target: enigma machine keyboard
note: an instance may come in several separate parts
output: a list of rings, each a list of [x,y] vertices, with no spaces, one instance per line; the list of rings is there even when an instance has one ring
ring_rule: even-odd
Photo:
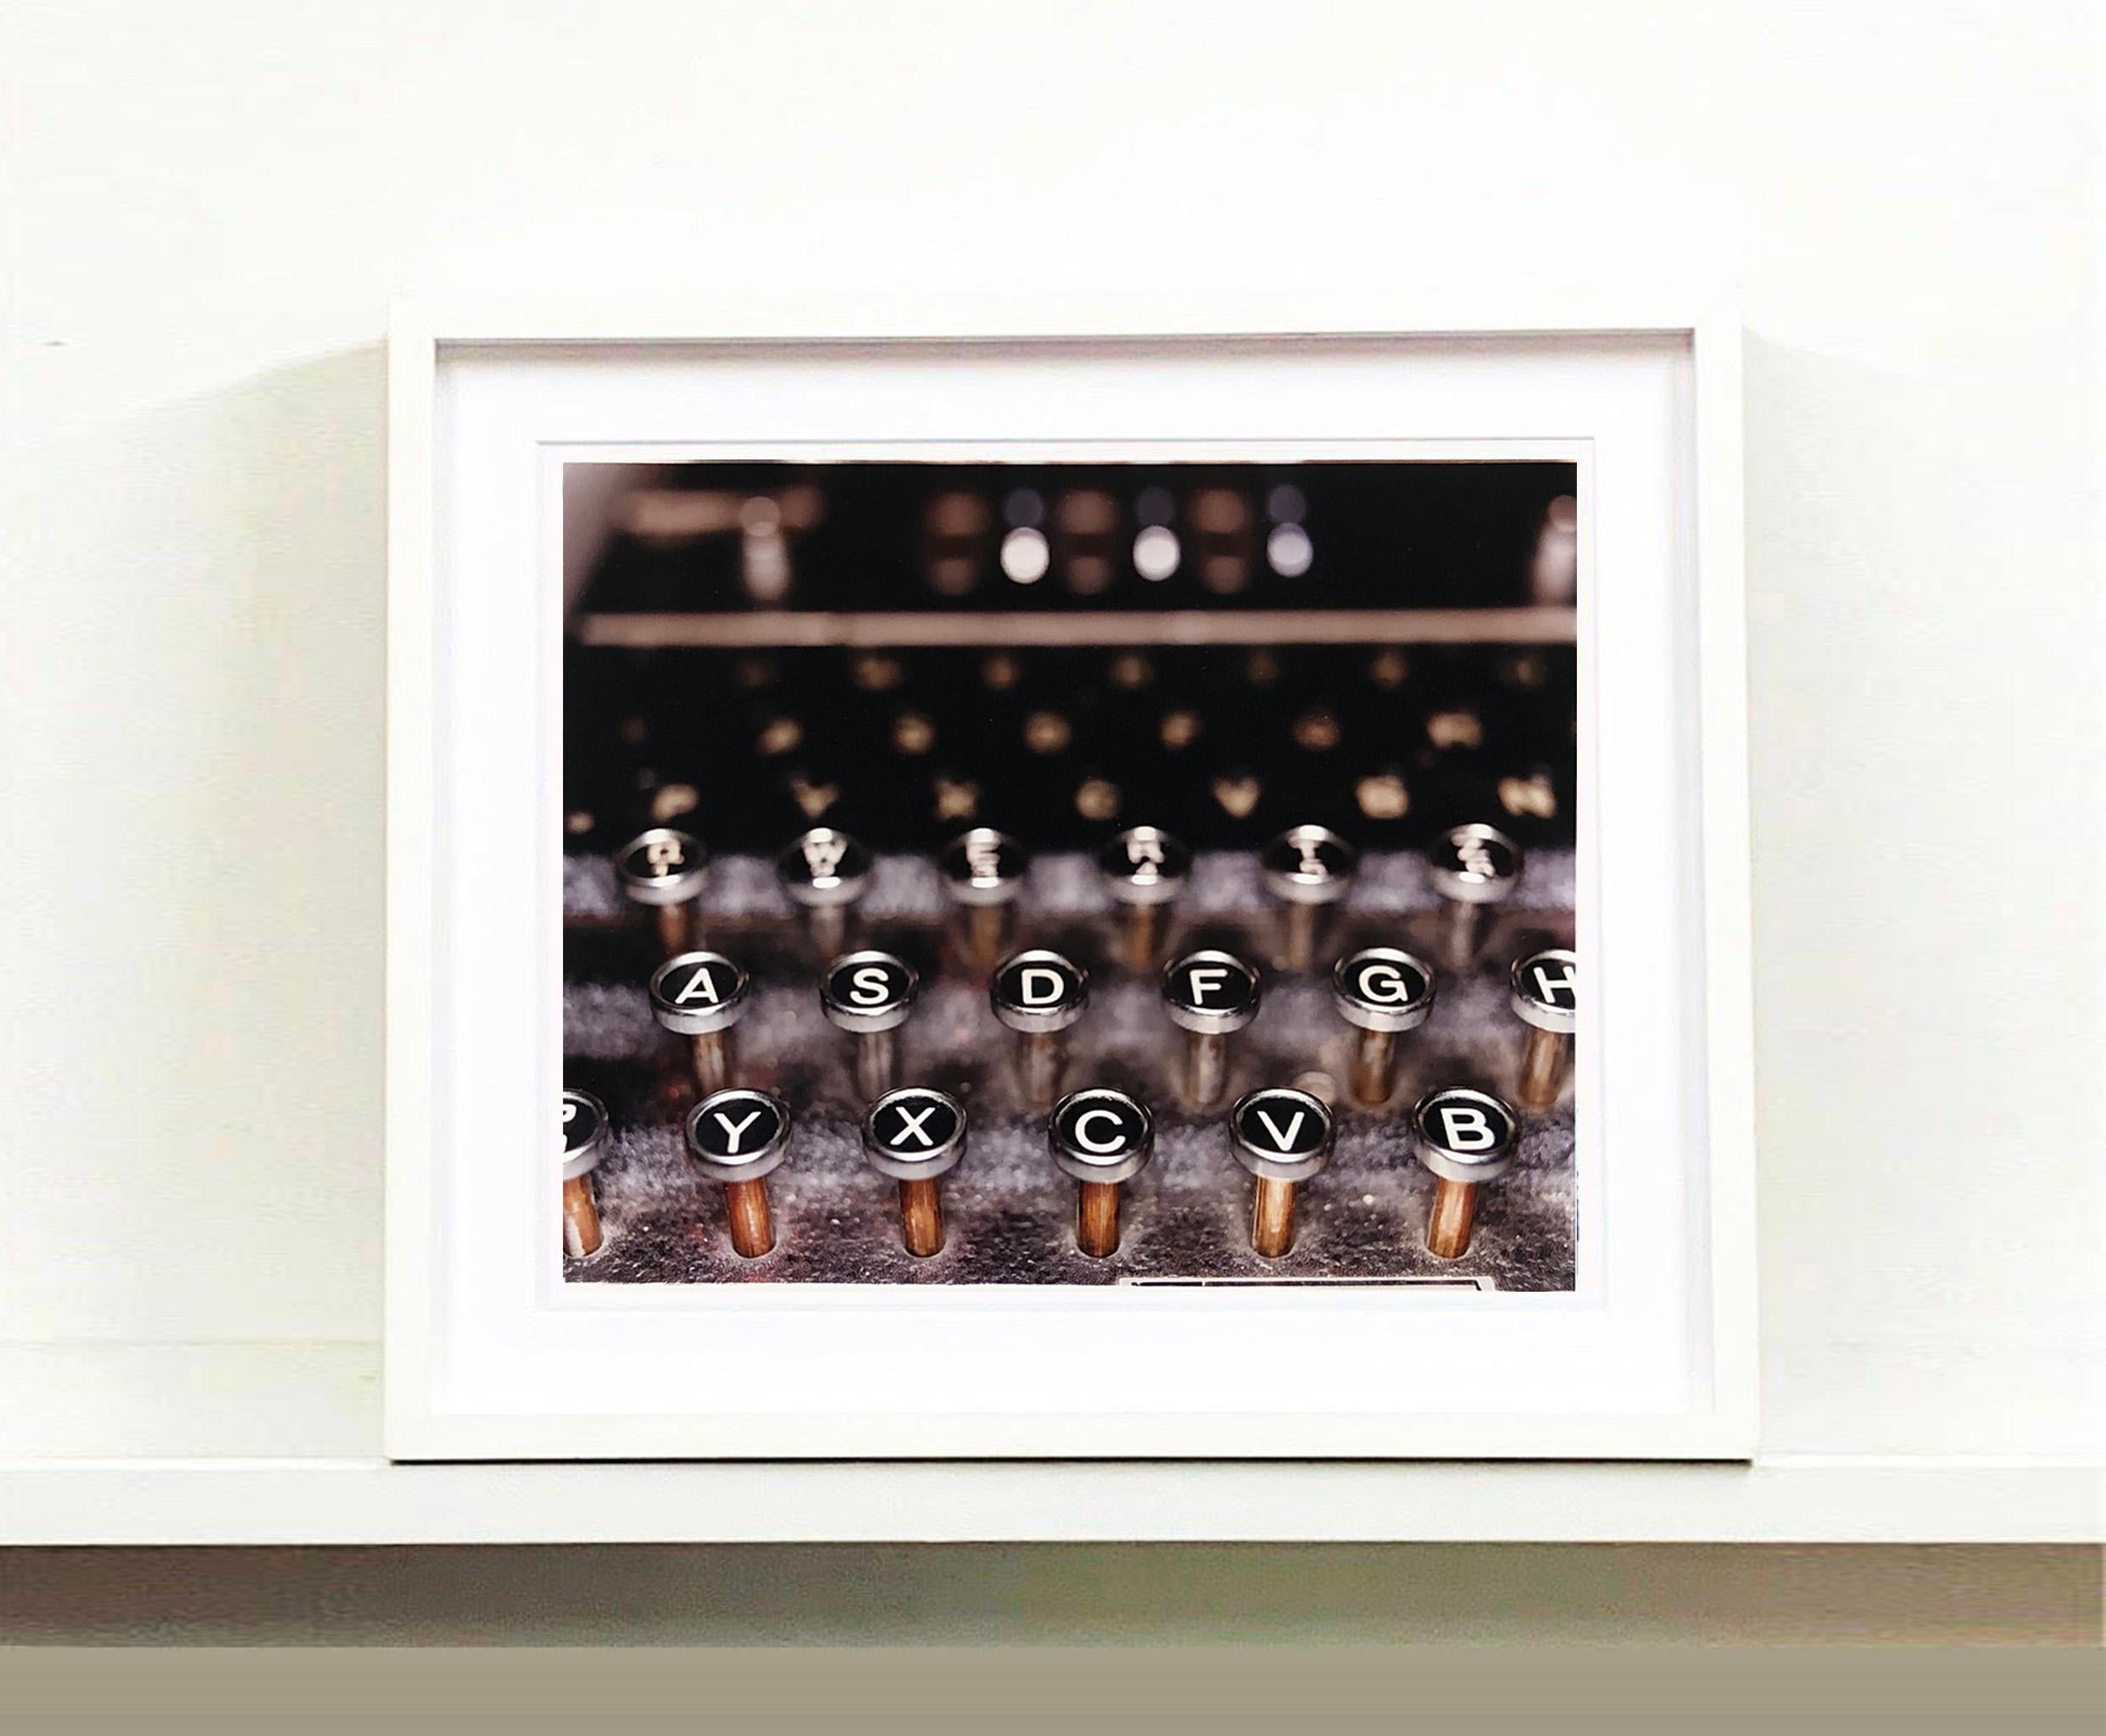
[[[628,471],[592,493],[589,558],[569,604],[565,687],[564,1272],[578,1283],[1435,1283],[1551,1291],[1574,1284],[1574,473],[1568,464],[1411,462],[1244,465],[696,464]]]

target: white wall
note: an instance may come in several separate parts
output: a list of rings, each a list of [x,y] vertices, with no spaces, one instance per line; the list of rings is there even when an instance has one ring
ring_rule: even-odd
[[[0,10],[14,149],[7,171],[8,604],[6,985],[19,1012],[0,1249],[0,1329],[19,1340],[372,1339],[379,1326],[382,331],[392,294],[689,292],[844,280],[894,286],[1703,280],[1739,286],[1750,329],[1748,461],[1768,1444],[1797,1451],[2067,1453],[2084,1446],[2099,1310],[2099,1059],[2106,1046],[2098,526],[2097,19],[2078,3],[1115,6],[103,3]]]

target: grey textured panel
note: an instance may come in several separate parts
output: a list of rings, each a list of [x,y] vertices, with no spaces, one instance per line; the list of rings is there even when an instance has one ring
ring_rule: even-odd
[[[1507,1008],[1504,968],[1521,951],[1571,942],[1571,854],[1540,851],[1531,862],[1522,909],[1500,912],[1476,971],[1443,977],[1433,1019],[1401,1041],[1397,1092],[1382,1112],[1342,1108],[1331,1166],[1301,1191],[1295,1246],[1279,1260],[1262,1260],[1249,1249],[1250,1179],[1232,1159],[1221,1116],[1192,1117],[1174,1105],[1169,1080],[1182,1038],[1162,1015],[1153,977],[1137,978],[1110,960],[1114,916],[1084,857],[1050,856],[1036,864],[1018,941],[1059,947],[1092,971],[1093,1005],[1071,1035],[1067,1084],[1113,1084],[1147,1100],[1158,1117],[1156,1160],[1126,1190],[1123,1244],[1112,1260],[1089,1260],[1073,1246],[1074,1187],[1048,1156],[1044,1119],[1017,1100],[1011,1060],[1014,1038],[996,1024],[947,926],[933,872],[914,858],[881,858],[860,922],[860,941],[898,951],[923,971],[923,997],[903,1035],[902,1077],[957,1095],[972,1120],[967,1156],[944,1184],[948,1243],[939,1255],[918,1260],[900,1247],[895,1189],[863,1162],[847,1039],[820,1015],[818,966],[765,863],[738,857],[718,862],[705,904],[709,942],[745,964],[755,987],[737,1038],[738,1080],[783,1093],[798,1117],[790,1159],[769,1183],[778,1231],[775,1251],[749,1262],[730,1249],[720,1190],[694,1176],[681,1148],[678,1119],[692,1099],[685,1043],[655,1026],[642,988],[655,960],[649,931],[619,909],[603,863],[577,858],[566,868],[566,1074],[607,1099],[617,1131],[596,1179],[607,1242],[593,1258],[567,1262],[566,1276],[588,1282],[1101,1284],[1128,1279],[1470,1277],[1514,1290],[1569,1289],[1574,1271],[1574,1132],[1568,1108],[1528,1119],[1515,1170],[1484,1192],[1474,1245],[1458,1262],[1435,1260],[1422,1246],[1435,1182],[1407,1152],[1401,1112],[1425,1088],[1469,1083],[1511,1099],[1526,1031]],[[1259,1019],[1232,1043],[1234,1092],[1321,1070],[1343,1081],[1352,1035],[1334,1012],[1324,978],[1273,974]],[[1278,937],[1249,855],[1205,855],[1170,933],[1173,947],[1212,943],[1268,961]],[[1371,856],[1322,954],[1384,942],[1432,950],[1437,924],[1417,857]]]

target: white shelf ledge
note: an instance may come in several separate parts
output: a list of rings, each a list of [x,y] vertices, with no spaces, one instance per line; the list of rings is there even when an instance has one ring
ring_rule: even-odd
[[[38,1397],[0,1420],[0,1543],[23,1544],[336,1544],[682,1542],[1440,1541],[1880,1543],[2091,1543],[2106,1536],[2106,1478],[2096,1465],[2024,1460],[1775,1456],[1749,1466],[1546,1463],[936,1463],[393,1465],[378,1456],[377,1349],[370,1344],[144,1345],[0,1346],[0,1389]]]
[[[0,1539],[24,1544],[354,1544],[576,1543],[1428,1541],[1836,1543],[2088,1543],[2100,1539],[2099,1471],[2092,1466],[1775,1461],[1748,1467],[1542,1464],[1268,1465],[936,1464],[397,1466],[370,1460],[19,1462],[0,1466]]]
[[[31,1544],[340,1544],[716,1542],[1418,1541],[1868,1543],[2088,1543],[2101,1538],[2097,1467],[1925,1462],[1762,1462],[1752,1467],[1546,1464],[1267,1465],[938,1464],[396,1466],[373,1460],[19,1461],[0,1466],[0,1538]]]

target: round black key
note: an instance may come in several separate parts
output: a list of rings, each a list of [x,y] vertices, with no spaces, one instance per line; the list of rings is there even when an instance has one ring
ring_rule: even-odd
[[[778,1167],[787,1155],[792,1124],[788,1105],[771,1093],[734,1088],[706,1096],[689,1113],[685,1126],[686,1143],[692,1160],[710,1178],[731,1183],[758,1179]]]
[[[799,905],[815,909],[854,903],[866,889],[872,860],[867,848],[847,833],[826,826],[810,828],[783,849],[777,860],[777,872],[787,895]]]
[[[844,955],[830,964],[822,984],[822,1010],[830,1022],[844,1030],[866,1034],[894,1029],[906,1021],[918,990],[918,976],[911,965],[893,954],[876,950],[864,950]]]
[[[1576,1030],[1578,1007],[1577,960],[1570,949],[1555,949],[1541,951],[1516,961],[1510,972],[1510,1003],[1515,1014],[1534,1028],[1563,1035]]]
[[[1341,959],[1333,969],[1333,992],[1334,1006],[1346,1021],[1362,1030],[1388,1032],[1407,1032],[1424,1023],[1432,1010],[1436,993],[1433,968],[1410,953],[1391,947],[1367,948]]]
[[[636,903],[656,906],[682,904],[697,896],[708,879],[708,853],[692,835],[671,827],[654,827],[638,835],[617,854],[615,862],[616,876],[625,895]]]
[[[1428,851],[1429,874],[1435,891],[1445,899],[1468,905],[1501,903],[1513,893],[1523,871],[1522,850],[1509,837],[1491,826],[1474,823],[1453,827],[1436,840]]]
[[[1152,1155],[1153,1122],[1146,1106],[1128,1094],[1108,1088],[1090,1088],[1070,1093],[1057,1104],[1048,1121],[1048,1140],[1053,1160],[1064,1172],[1080,1181],[1104,1183],[1123,1182],[1139,1172]]]
[[[906,1087],[887,1093],[871,1106],[865,1117],[862,1136],[866,1160],[881,1173],[900,1181],[928,1181],[945,1173],[956,1166],[965,1149],[967,1124],[964,1108],[944,1092],[922,1087]]]
[[[1043,949],[1026,950],[1011,955],[997,966],[989,981],[989,1003],[998,1020],[1011,1029],[1030,1034],[1061,1031],[1078,1021],[1089,1004],[1088,972],[1061,954]]]
[[[1262,998],[1262,978],[1256,968],[1226,951],[1206,949],[1184,955],[1166,966],[1162,977],[1162,996],[1169,1017],[1178,1027],[1203,1035],[1220,1035],[1243,1029],[1257,1015]]]
[[[1016,840],[992,827],[974,827],[952,841],[942,853],[939,866],[950,895],[959,904],[968,905],[998,905],[1012,902],[1021,892],[1028,862],[1028,854]]]
[[[1264,1088],[1247,1093],[1235,1104],[1230,1117],[1231,1141],[1239,1161],[1256,1176],[1270,1180],[1298,1182],[1314,1176],[1325,1166],[1330,1152],[1334,1127],[1331,1110],[1319,1098],[1294,1088]]]
[[[695,951],[677,954],[658,967],[649,982],[649,994],[655,1018],[666,1029],[687,1036],[705,1035],[729,1028],[743,1016],[751,986],[746,971],[733,960],[713,951]]]
[[[1443,1179],[1473,1185],[1493,1180],[1509,1168],[1516,1150],[1518,1121],[1513,1111],[1495,1096],[1468,1088],[1451,1087],[1435,1090],[1420,1099],[1413,1110],[1411,1124],[1418,1155],[1425,1167]]]
[[[1350,843],[1328,827],[1302,824],[1281,833],[1266,846],[1260,860],[1265,885],[1273,895],[1290,903],[1311,905],[1330,904],[1345,896],[1358,868],[1358,852]]]
[[[1106,843],[1099,853],[1097,865],[1105,886],[1114,899],[1128,905],[1152,905],[1171,902],[1178,896],[1190,873],[1192,860],[1190,850],[1171,834],[1154,826],[1138,826],[1122,832]]]
[[[592,1171],[603,1159],[610,1140],[610,1121],[604,1104],[594,1095],[582,1090],[566,1089],[561,1098],[562,1177],[566,1182]]]

